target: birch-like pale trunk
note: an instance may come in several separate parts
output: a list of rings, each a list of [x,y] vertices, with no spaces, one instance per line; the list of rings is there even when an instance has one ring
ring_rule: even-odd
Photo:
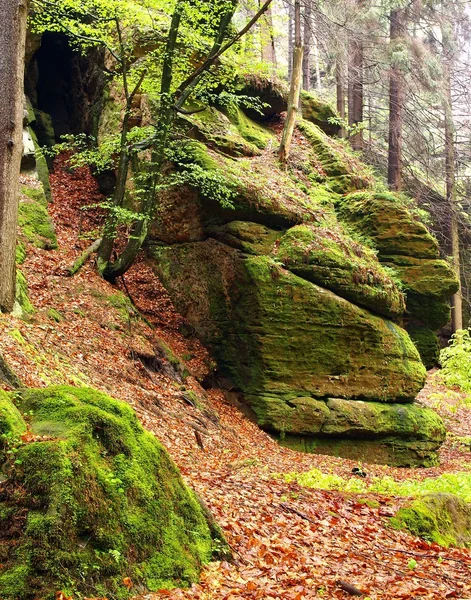
[[[303,52],[303,48],[301,34],[301,15],[300,0],[295,0],[294,10],[295,14],[294,25],[295,23],[295,41],[292,73],[288,103],[288,110],[279,151],[279,159],[282,165],[285,165],[289,157],[290,149],[298,112],[299,112],[299,105],[302,80]]]
[[[0,310],[7,312],[12,310],[15,298],[16,264],[15,265],[19,191],[19,179],[22,151],[24,65],[27,9],[27,0],[2,0],[0,7],[0,80],[2,84],[2,100],[0,104]]]

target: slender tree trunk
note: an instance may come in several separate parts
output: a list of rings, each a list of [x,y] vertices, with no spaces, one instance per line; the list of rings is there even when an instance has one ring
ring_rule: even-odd
[[[299,103],[302,80],[302,73],[303,51],[301,32],[301,15],[300,0],[295,0],[295,41],[293,67],[288,104],[288,110],[279,151],[279,156],[280,162],[285,165],[289,157],[291,143],[296,123],[296,119],[299,108]]]
[[[404,95],[404,80],[402,72],[397,66],[393,65],[390,72],[389,107],[389,137],[388,160],[388,184],[391,189],[396,191],[400,191],[402,186],[402,146]],[[404,35],[405,31],[405,19],[406,13],[405,9],[397,9],[390,12],[390,42],[392,47],[399,42]]]
[[[339,55],[336,61],[336,101],[337,111],[341,119],[344,121],[346,116],[346,109],[345,104],[346,100],[345,89],[345,70],[344,57]],[[339,132],[339,137],[345,138],[346,134],[344,126],[343,128],[342,126]]]
[[[16,248],[16,234],[18,214],[19,178],[22,151],[24,63],[27,9],[27,0],[2,0],[0,8],[0,78],[2,84],[2,100],[0,104],[0,311],[12,311],[15,298],[16,266],[15,262]]]
[[[363,40],[356,38],[351,38],[349,42],[348,88],[348,103],[349,109],[348,120],[351,128],[363,122],[363,101],[364,91],[363,58]],[[363,148],[363,134],[361,130],[350,136],[350,142],[353,149],[361,151]]]
[[[445,74],[446,96],[444,105],[445,119],[445,164],[446,190],[447,200],[451,217],[451,223],[450,227],[453,263],[454,272],[460,284],[458,291],[452,296],[452,329],[453,333],[463,328],[461,277],[461,270],[458,217],[456,189],[455,164],[456,166],[455,156],[456,152],[454,139],[455,131],[452,109],[451,80],[451,68],[447,61],[445,61]]]
[[[260,20],[261,40],[261,55],[262,61],[266,62],[276,68],[277,64],[276,58],[273,19],[271,6]],[[261,0],[259,0],[259,8],[261,8],[262,4]]]
[[[294,5],[290,2],[288,9],[288,79],[291,80],[293,71],[294,49],[294,40],[295,20],[295,16]]]
[[[322,84],[320,70],[319,48],[318,44],[318,40],[316,36],[313,36],[314,57],[315,61],[316,79],[316,88],[319,93],[323,92],[322,91]]]
[[[305,4],[304,19],[304,26],[303,30],[304,36],[304,44],[302,68],[303,74],[303,89],[309,91],[311,87],[311,50],[312,28],[312,0],[306,0]]]

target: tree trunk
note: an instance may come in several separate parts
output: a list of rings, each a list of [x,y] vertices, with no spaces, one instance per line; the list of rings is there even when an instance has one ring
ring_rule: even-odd
[[[271,8],[269,8],[260,20],[261,40],[261,55],[262,61],[266,62],[276,68],[277,64],[276,59],[275,46],[273,22],[273,17]],[[259,0],[259,8],[261,8],[261,0]]]
[[[389,108],[389,136],[388,159],[388,184],[391,190],[400,191],[402,186],[402,141],[404,97],[404,79],[401,70],[397,66],[392,65],[390,73]],[[390,12],[390,42],[394,51],[394,46],[404,36],[405,20],[406,13],[404,9],[397,9]]]
[[[294,49],[294,40],[295,18],[294,6],[290,2],[288,9],[288,79],[291,80],[293,71]]]
[[[338,56],[336,62],[336,101],[337,111],[341,119],[344,121],[346,116],[345,101],[345,67],[343,57]],[[342,126],[339,132],[339,137],[345,138],[346,136],[345,128]]]
[[[24,63],[26,30],[27,0],[2,0],[0,11],[0,79],[2,83],[2,100],[0,104],[0,311],[12,311],[15,298],[16,266],[15,262],[16,248],[16,234],[18,214],[19,178],[22,151]]]
[[[312,28],[312,0],[306,0],[304,15],[304,44],[302,68],[303,76],[303,89],[309,92],[311,85],[311,50]]]
[[[451,223],[450,228],[452,252],[453,264],[453,268],[460,285],[458,291],[452,296],[452,329],[453,333],[463,328],[461,277],[461,269],[459,235],[459,228],[457,212],[456,182],[455,171],[455,145],[454,138],[455,130],[452,109],[451,80],[451,68],[447,61],[445,61],[445,76],[446,96],[444,104],[445,120],[445,162],[446,192],[448,205],[451,217]]]
[[[363,40],[360,33],[355,33],[349,38],[348,87],[348,119],[350,128],[361,124],[363,120],[364,72],[364,47]],[[350,141],[352,148],[359,151],[363,150],[363,134],[361,130],[351,134]],[[364,0],[356,0],[356,5],[359,11],[362,9]]]
[[[295,0],[295,44],[293,62],[293,66],[288,103],[288,110],[279,151],[279,156],[280,162],[285,165],[289,157],[291,143],[296,121],[297,114],[299,110],[299,103],[302,80],[303,49],[301,35],[301,17],[300,0]]]

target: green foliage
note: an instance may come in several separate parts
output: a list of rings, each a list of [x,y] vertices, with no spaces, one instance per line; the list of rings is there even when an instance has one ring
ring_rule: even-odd
[[[440,363],[442,367],[440,375],[444,383],[449,386],[457,386],[466,392],[471,392],[471,340],[470,329],[457,331],[452,337],[450,344],[440,352]]]
[[[234,208],[233,200],[236,196],[237,191],[234,182],[230,180],[218,169],[209,168],[207,163],[199,152],[199,146],[195,144],[188,144],[185,146],[172,146],[168,149],[167,156],[177,168],[177,172],[171,175],[168,179],[168,185],[181,185],[186,184],[199,190],[206,198],[217,202],[224,208]]]
[[[466,502],[471,503],[471,472],[446,473],[434,478],[426,478],[422,480],[408,479],[397,481],[389,476],[373,477],[370,482],[354,477],[346,479],[331,473],[323,473],[317,469],[313,469],[307,472],[301,473],[294,472],[283,475],[286,482],[296,481],[299,485],[311,488],[342,491],[352,493],[372,493],[396,496],[419,496],[434,493],[446,493],[455,494]]]

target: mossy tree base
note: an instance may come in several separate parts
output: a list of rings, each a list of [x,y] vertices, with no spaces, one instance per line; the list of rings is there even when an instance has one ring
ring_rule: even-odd
[[[141,427],[134,412],[128,405],[89,388],[52,387],[40,390],[23,390],[14,394],[0,393],[0,455],[4,466],[0,484],[0,596],[5,600],[52,599],[59,588],[68,595],[107,596],[119,599],[127,598],[132,594],[123,584],[123,577],[130,577],[138,588],[151,590],[189,584],[197,579],[201,565],[212,557],[214,534],[196,497],[183,483],[177,469],[158,441]]]

